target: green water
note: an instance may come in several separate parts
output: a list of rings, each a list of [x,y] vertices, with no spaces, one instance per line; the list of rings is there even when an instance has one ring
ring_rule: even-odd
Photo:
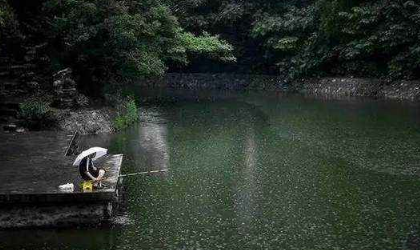
[[[141,109],[141,122],[131,129],[99,141],[112,151],[125,154],[124,169],[125,173],[168,168],[168,174],[145,177],[133,177],[125,179],[127,202],[126,207],[110,226],[96,228],[18,231],[0,234],[0,245],[7,249],[21,248],[34,249],[347,249],[420,249],[420,136],[419,107],[413,104],[371,100],[324,100],[272,94],[250,94],[214,93],[208,94],[154,92],[140,97],[150,102]]]

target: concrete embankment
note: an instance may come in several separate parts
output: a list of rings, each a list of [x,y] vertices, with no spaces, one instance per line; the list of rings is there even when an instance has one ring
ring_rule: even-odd
[[[285,78],[280,76],[254,75],[226,74],[205,74],[201,73],[187,74],[170,73],[161,78],[145,79],[135,83],[145,87],[173,88],[180,89],[210,89],[233,90],[257,90],[280,91],[286,91],[302,93],[307,95],[328,98],[361,97],[381,98],[403,100],[420,101],[420,81],[401,81],[389,82],[377,79],[368,79],[347,77],[325,78],[314,78],[297,80],[292,82],[286,82]]]

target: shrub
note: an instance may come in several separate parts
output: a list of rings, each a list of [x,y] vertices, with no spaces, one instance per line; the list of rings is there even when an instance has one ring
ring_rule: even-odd
[[[138,108],[134,99],[132,96],[128,96],[122,103],[117,106],[117,116],[114,121],[114,126],[116,130],[121,130],[126,128],[138,121],[139,117]]]
[[[29,128],[34,129],[41,129],[50,126],[53,120],[50,109],[48,103],[43,101],[37,100],[30,100],[20,104],[20,108],[19,117],[24,120],[23,125]]]

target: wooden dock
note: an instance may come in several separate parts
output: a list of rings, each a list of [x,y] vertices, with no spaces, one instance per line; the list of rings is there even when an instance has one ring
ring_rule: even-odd
[[[102,189],[96,189],[90,192],[83,191],[80,186],[82,181],[77,167],[71,166],[76,156],[66,156],[65,153],[69,150],[68,146],[75,136],[54,132],[44,132],[40,133],[16,134],[0,134],[0,228],[39,227],[51,227],[104,222],[112,216],[113,206],[119,199],[119,178],[123,155],[109,155],[102,158],[100,163],[107,169]],[[64,192],[59,189],[60,184],[73,183],[75,189],[71,192]]]

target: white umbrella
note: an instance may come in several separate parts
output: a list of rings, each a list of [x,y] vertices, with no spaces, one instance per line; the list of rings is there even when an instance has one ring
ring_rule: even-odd
[[[84,151],[80,154],[78,155],[73,164],[73,166],[79,166],[79,165],[82,160],[90,155],[95,154],[95,155],[92,159],[92,161],[96,160],[101,157],[107,154],[107,149],[99,147],[93,147],[89,149]]]

